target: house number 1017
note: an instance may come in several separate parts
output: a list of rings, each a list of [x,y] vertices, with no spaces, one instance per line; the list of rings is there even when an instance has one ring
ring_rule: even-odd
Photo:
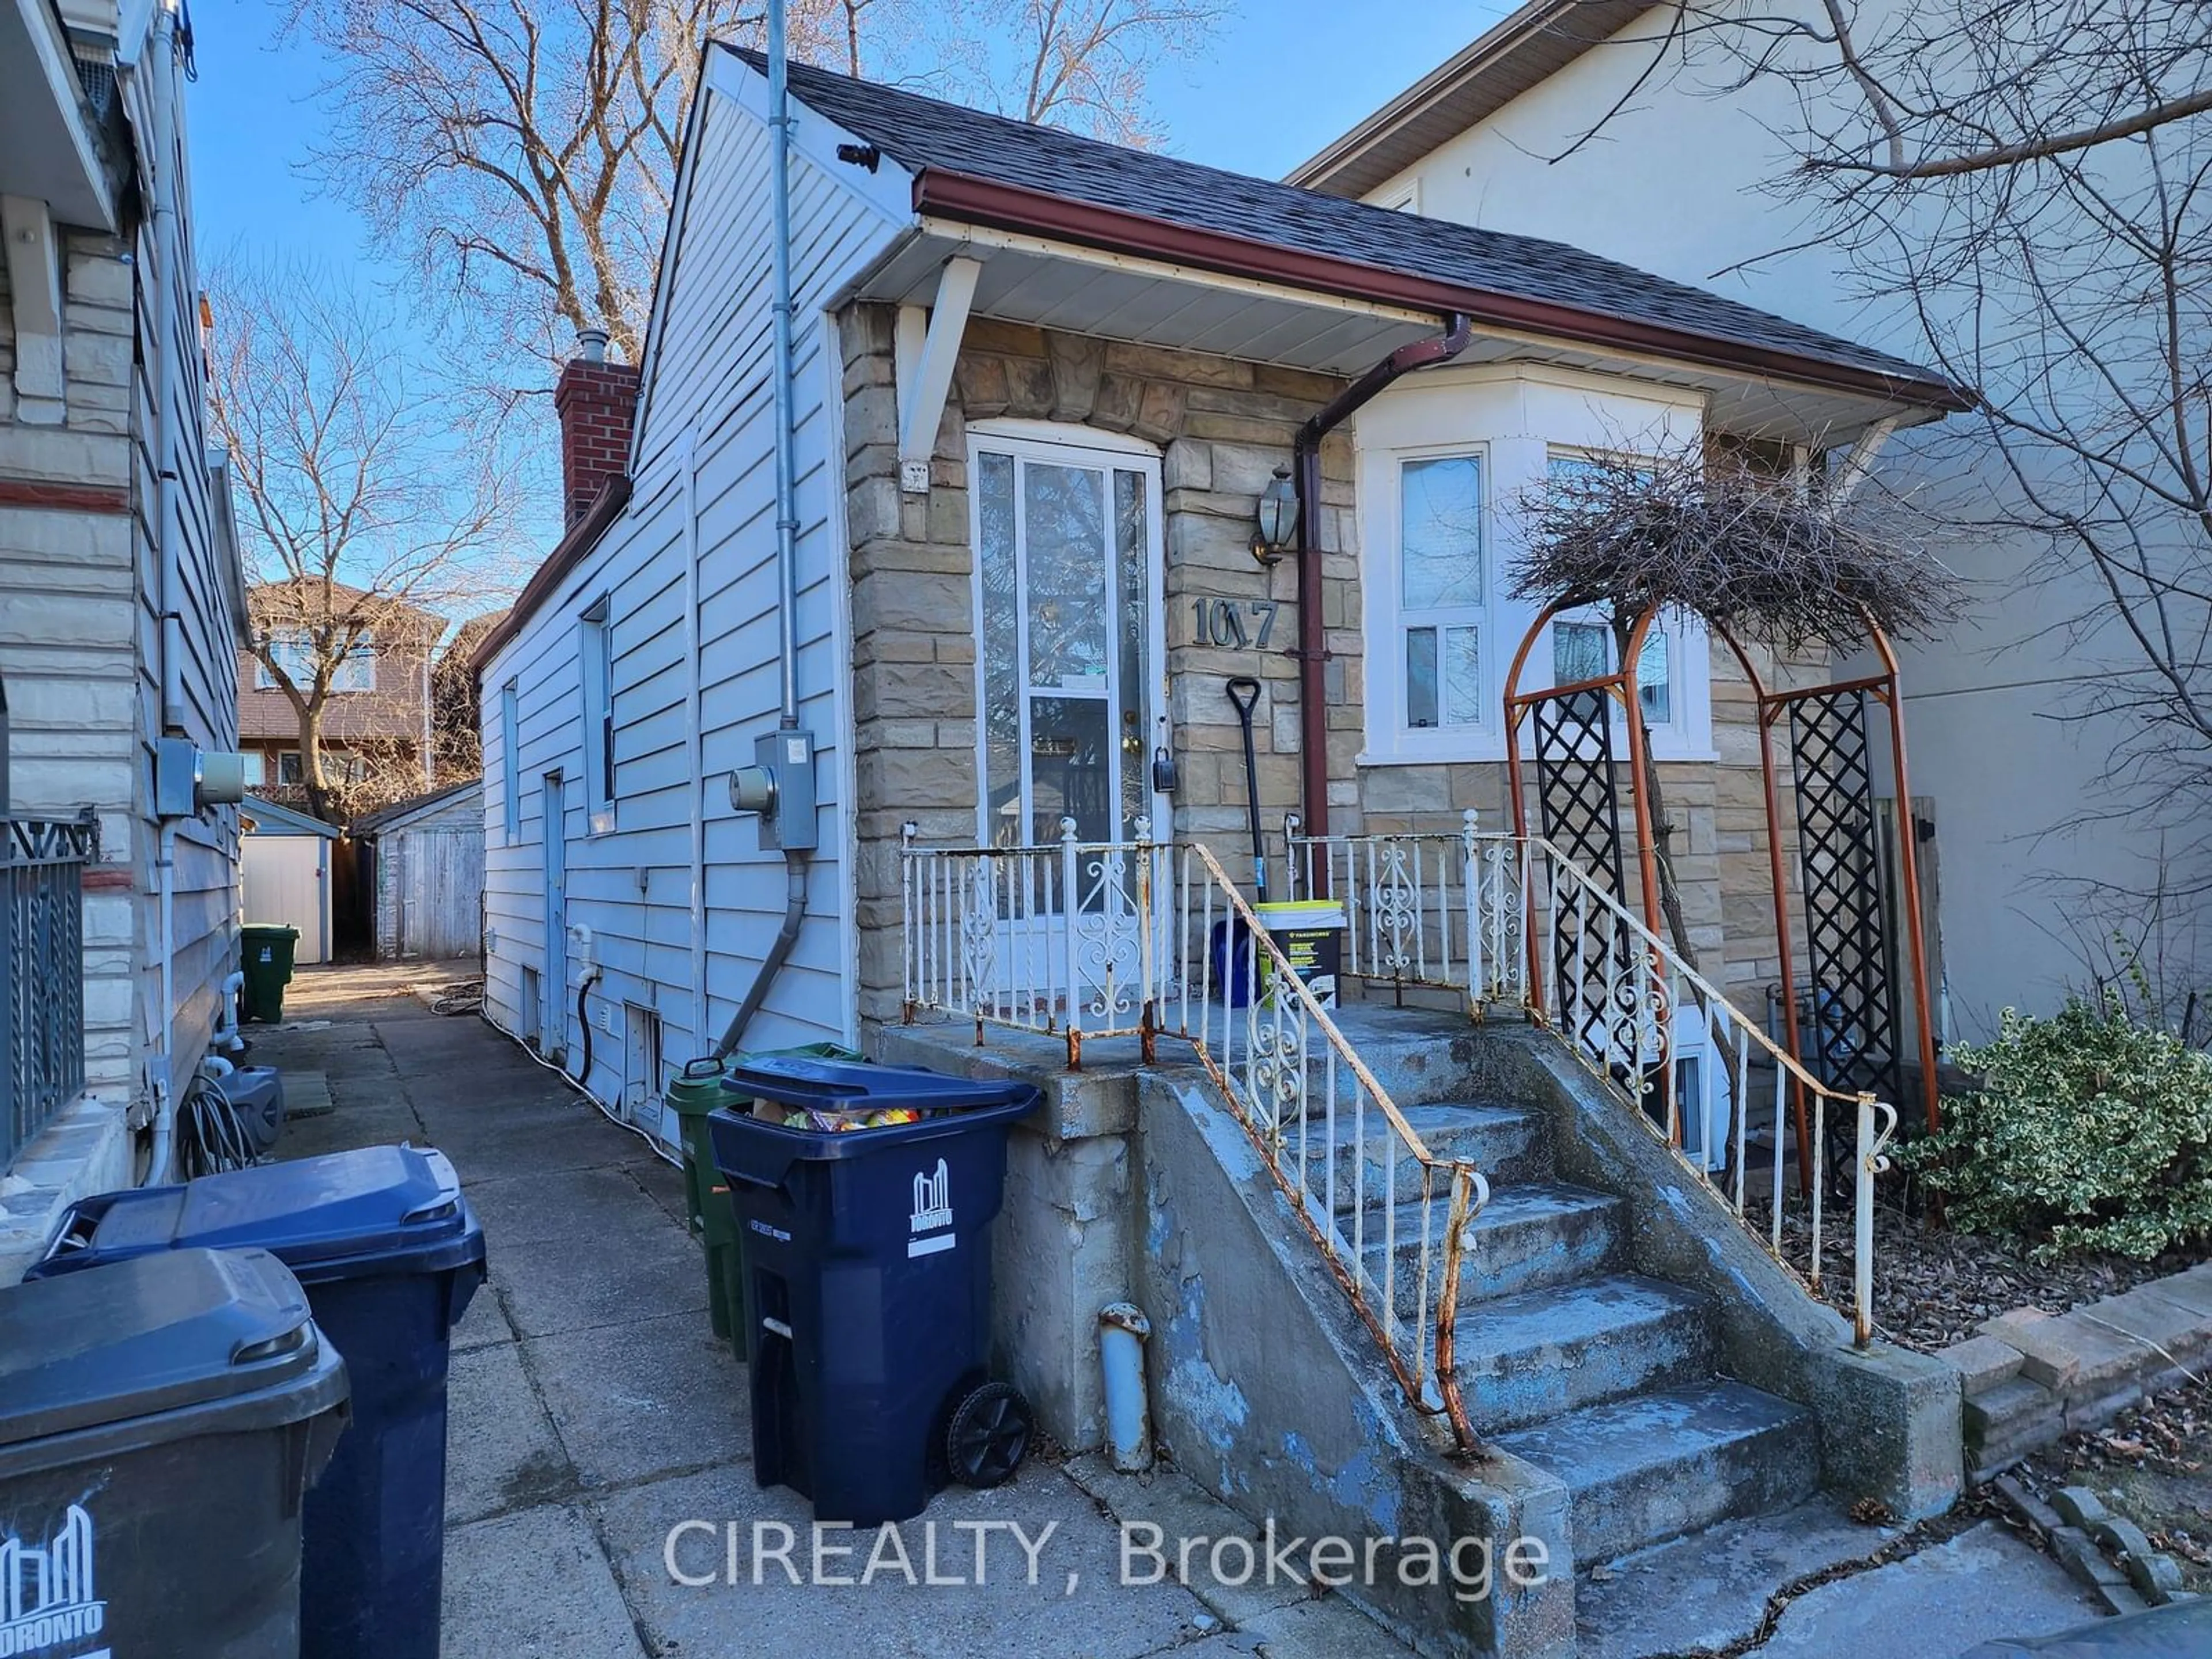
[[[1279,608],[1279,602],[1270,599],[1239,602],[1224,599],[1199,599],[1193,600],[1197,642],[1205,645],[1237,650],[1263,649],[1268,646]]]

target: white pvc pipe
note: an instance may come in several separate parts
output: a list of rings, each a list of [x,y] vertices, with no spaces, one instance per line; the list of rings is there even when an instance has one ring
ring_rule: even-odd
[[[1133,1304],[1124,1302],[1109,1305],[1099,1313],[1101,1358],[1105,1387],[1108,1449],[1115,1469],[1123,1473],[1144,1473],[1151,1468],[1153,1458],[1144,1358],[1151,1326],[1144,1313]]]
[[[176,1103],[173,1059],[174,974],[173,970],[174,922],[173,910],[175,834],[178,820],[167,819],[160,825],[158,858],[161,1026],[160,1073],[155,1080],[155,1101],[152,1141],[145,1184],[156,1186],[167,1181],[173,1134]]]
[[[210,1048],[234,1050],[243,1047],[244,1041],[237,1022],[237,1000],[245,981],[243,970],[234,970],[222,982],[220,993],[221,1000],[220,1022],[210,1037]]]

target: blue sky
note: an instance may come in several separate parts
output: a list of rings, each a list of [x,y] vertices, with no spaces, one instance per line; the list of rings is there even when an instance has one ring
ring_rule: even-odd
[[[1472,39],[1509,8],[1495,0],[1247,0],[1203,57],[1164,66],[1152,89],[1175,152],[1199,161],[1276,177]],[[193,9],[199,78],[190,108],[199,246],[209,253],[242,241],[258,248],[388,271],[374,258],[356,218],[341,204],[322,198],[298,170],[323,125],[314,96],[321,75],[314,52],[301,41],[276,45],[278,9],[267,0],[202,0]]]

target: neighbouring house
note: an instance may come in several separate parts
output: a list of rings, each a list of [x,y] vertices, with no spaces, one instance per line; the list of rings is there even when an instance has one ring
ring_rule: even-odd
[[[356,820],[351,830],[360,846],[363,881],[373,905],[375,955],[381,959],[475,957],[482,947],[484,891],[484,823],[481,779],[471,778],[380,810]]]
[[[322,755],[333,809],[340,821],[433,787],[438,781],[433,713],[434,654],[447,622],[433,612],[341,584],[309,578],[256,586],[248,600],[266,649],[303,696],[309,693],[319,663],[337,649],[317,642],[349,630],[353,619],[367,613],[375,619],[331,665],[329,695],[320,713]],[[249,645],[237,652],[238,720],[249,786],[269,798],[300,807],[311,805],[301,743],[301,710],[258,651]]]
[[[301,811],[258,795],[248,795],[241,806],[240,885],[242,921],[249,926],[288,926],[299,930],[293,957],[296,966],[313,966],[331,961],[338,942],[337,888],[340,871],[354,862],[354,845],[335,827]]]
[[[1784,5],[1808,32],[1777,24],[1774,74],[1739,78],[1711,59],[1660,47],[1667,25],[1640,0],[1531,0],[1297,167],[1289,182],[1322,192],[1507,233],[1561,237],[1678,280],[1720,282],[1725,293],[1908,356],[1924,349],[1923,319],[1909,303],[1869,300],[1841,237],[1808,234],[1804,208],[1778,189],[1800,166],[1785,137],[1797,122],[1799,88],[1788,75],[1802,57],[1824,52],[1829,18],[1817,3]],[[1969,589],[1969,610],[1947,636],[1900,652],[1917,827],[1929,876],[1926,946],[1940,966],[1946,1038],[1987,1040],[2006,1006],[2045,1013],[2112,962],[2115,930],[2133,935],[2148,896],[2202,891],[2201,842],[2114,809],[2125,797],[2109,769],[2131,742],[2136,707],[2094,709],[2085,694],[2104,677],[2141,665],[2140,653],[2106,613],[2110,595],[2086,560],[2058,570],[2039,539],[1993,528],[1946,551]],[[1993,448],[1963,462],[1954,437],[1938,453],[1908,428],[1892,441],[1883,471],[1899,490],[1929,489],[1976,519],[2001,520],[2014,478]],[[2184,903],[2168,903],[2142,934],[2148,971],[2193,994],[2202,950]],[[1861,42],[1878,40],[1902,0],[1878,0],[1852,9]],[[1936,327],[1972,333],[1936,294],[1923,297]],[[2043,488],[2061,498],[2075,486],[2063,480]],[[1602,118],[1601,137],[1577,142]]]
[[[13,1277],[70,1199],[139,1179],[177,1094],[229,1017],[225,984],[236,966],[238,821],[229,807],[201,807],[193,755],[235,749],[234,667],[246,615],[224,461],[210,446],[185,103],[191,41],[179,7],[84,0],[8,0],[0,14],[0,815],[5,815],[0,935],[8,1051],[0,1114],[0,1277]]]
[[[1748,684],[1696,627],[1674,624],[1646,658],[1641,704],[1682,830],[1682,902],[1711,982],[1747,1014],[1674,977],[1587,871],[1507,836],[1506,669],[1538,611],[1506,592],[1521,496],[1587,456],[1708,443],[1766,455],[1872,453],[1866,434],[1945,417],[1966,394],[1911,362],[1565,245],[1423,218],[1089,141],[795,65],[791,75],[794,556],[787,590],[777,553],[768,76],[757,53],[708,51],[641,363],[613,364],[591,337],[558,382],[568,532],[476,655],[485,772],[487,1014],[640,1127],[665,1133],[659,1091],[741,1012],[747,1050],[834,1038],[883,1057],[1036,1077],[1050,1104],[1014,1142],[999,1242],[1003,1360],[1064,1444],[1099,1443],[1098,1312],[1130,1298],[1150,1317],[1153,1424],[1185,1468],[1231,1500],[1307,1533],[1535,1536],[1577,1565],[1829,1486],[1926,1514],[1957,1489],[1957,1407],[1932,1361],[1867,1346],[1741,1229],[1747,1190],[1684,1176],[1771,1158],[1771,1202],[1786,1209],[1782,1083],[1754,998],[1778,957]],[[1571,1652],[1572,1575],[1476,1600],[1399,1583],[1354,1589],[1377,1615],[1455,1653]],[[1246,928],[1256,818],[1279,898],[1320,894],[1350,910],[1335,1017],[1279,967],[1262,994]],[[1701,1132],[1694,1158],[1644,1133],[1626,1083],[1672,1054],[1662,1091]],[[1532,648],[1524,686],[1577,681],[1605,647],[1568,616]],[[1830,1128],[1874,1133],[1875,1108],[1833,1096]],[[1480,1435],[1495,1456],[1454,1464],[1438,1448]],[[1467,1014],[1500,1003],[1536,1012],[1530,1026]],[[1753,653],[1770,679],[1826,670]],[[1251,790],[1236,696],[1250,699]]]

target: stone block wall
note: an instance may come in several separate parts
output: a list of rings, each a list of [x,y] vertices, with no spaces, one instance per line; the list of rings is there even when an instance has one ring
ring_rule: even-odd
[[[863,1018],[895,1018],[899,994],[899,829],[912,821],[924,843],[972,844],[977,831],[975,647],[966,455],[966,423],[1001,417],[1063,422],[1141,438],[1161,447],[1166,561],[1164,592],[1170,713],[1180,772],[1173,831],[1211,844],[1234,873],[1247,867],[1246,797],[1239,726],[1223,682],[1242,673],[1262,681],[1255,742],[1264,829],[1276,851],[1284,814],[1299,806],[1297,569],[1290,559],[1263,568],[1249,550],[1258,499],[1277,467],[1289,465],[1296,428],[1340,388],[1330,377],[1194,354],[1094,340],[981,318],[969,323],[935,445],[927,495],[899,490],[892,309],[860,304],[842,317],[858,769],[858,868]],[[1778,971],[1755,715],[1749,686],[1723,647],[1713,651],[1715,742],[1720,763],[1668,763],[1662,770],[1684,905],[1702,964],[1756,1020]],[[1337,832],[1457,832],[1470,805],[1486,830],[1510,828],[1504,766],[1495,763],[1359,768],[1366,688],[1352,441],[1341,430],[1323,444],[1321,516],[1332,830]],[[1201,630],[1202,609],[1215,600],[1278,605],[1267,649],[1223,649]],[[1784,863],[1795,887],[1794,841]]]

